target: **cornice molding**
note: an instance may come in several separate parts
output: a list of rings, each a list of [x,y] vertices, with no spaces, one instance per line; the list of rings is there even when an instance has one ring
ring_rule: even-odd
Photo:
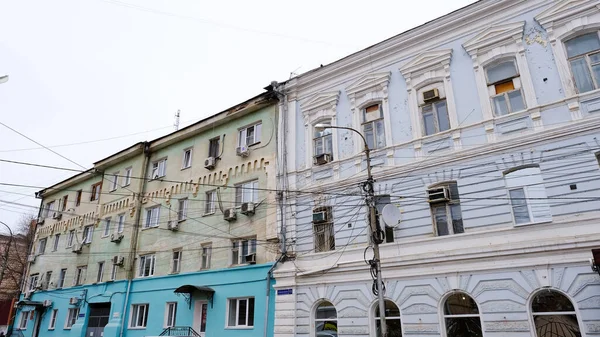
[[[467,51],[470,56],[476,55],[484,49],[500,45],[512,44],[522,39],[525,21],[495,25],[490,26],[472,38],[465,42],[462,46]]]
[[[600,1],[580,0],[564,0],[549,8],[536,16],[535,20],[539,23],[546,29],[552,26],[554,22],[561,20],[568,17],[572,17],[576,14],[590,9],[594,7],[600,7]]]
[[[319,93],[313,96],[304,102],[300,104],[303,114],[310,114],[320,110],[329,109],[335,111],[335,107],[336,107],[339,100],[340,95],[340,91],[325,92]]]
[[[452,49],[442,49],[440,50],[433,50],[420,53],[407,63],[399,68],[400,71],[405,78],[409,78],[417,76],[420,74],[430,70],[441,69],[449,65],[452,55]]]
[[[352,84],[345,88],[346,93],[351,96],[354,95],[371,90],[377,90],[386,88],[390,80],[391,72],[383,72],[381,73],[370,73],[362,76]]]

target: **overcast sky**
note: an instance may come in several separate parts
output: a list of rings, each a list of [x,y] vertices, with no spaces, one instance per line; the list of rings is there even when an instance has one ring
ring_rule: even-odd
[[[0,85],[0,121],[85,167],[91,167],[92,163],[136,142],[151,139],[173,131],[174,113],[181,109],[181,127],[218,112],[258,94],[273,80],[284,81],[293,72],[299,74],[342,57],[469,4],[473,0],[423,0],[412,2],[396,0],[342,1],[307,0],[292,2],[278,0],[230,1],[159,0],[0,0],[0,75],[9,74],[9,82]],[[0,159],[30,162],[78,169],[79,167],[0,125]],[[0,162],[0,183],[41,186],[49,186],[75,173],[23,166]],[[0,203],[0,220],[14,227],[22,213],[36,213],[39,202],[33,195],[39,188],[0,186],[0,199],[34,207]]]

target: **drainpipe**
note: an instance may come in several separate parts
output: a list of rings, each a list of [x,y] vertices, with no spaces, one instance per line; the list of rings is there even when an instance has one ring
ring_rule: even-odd
[[[144,142],[143,146],[144,156],[140,186],[138,195],[136,201],[136,212],[134,220],[134,226],[132,230],[132,238],[130,246],[131,247],[129,257],[130,264],[127,273],[127,287],[126,294],[121,313],[121,320],[120,337],[123,337],[126,312],[129,299],[133,275],[133,262],[137,252],[137,242],[139,230],[139,223],[141,215],[141,201],[145,192],[147,171],[149,159],[151,155],[149,142]]]

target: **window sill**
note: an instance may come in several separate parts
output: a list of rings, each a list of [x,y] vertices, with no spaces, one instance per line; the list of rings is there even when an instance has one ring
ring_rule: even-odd
[[[254,326],[248,326],[234,327],[226,326],[225,329],[230,330],[250,330],[254,329]]]
[[[126,184],[121,187],[127,187],[131,184],[129,183]]]
[[[102,235],[101,237],[102,239],[107,238],[111,235],[105,234],[107,235]]]
[[[182,219],[176,221],[179,223],[181,223],[186,221],[188,219],[186,218]]]
[[[190,169],[192,167],[190,166],[186,167],[182,167],[181,170],[182,171],[188,169]]]
[[[128,330],[144,330],[147,328],[145,327],[128,327]]]
[[[48,328],[49,331],[53,331],[56,329],[54,328]]]
[[[118,189],[116,188],[109,190],[109,194],[110,193],[114,192]]]
[[[552,223],[552,220],[548,221],[532,222],[531,222],[520,224],[514,224],[514,227],[523,227],[535,225],[541,224],[545,224]]]
[[[204,213],[203,212],[202,217],[210,216],[215,214],[217,212],[212,211],[214,212]]]
[[[150,227],[145,227],[141,229],[143,231],[153,229],[159,228],[159,226],[152,226]]]
[[[246,145],[248,148],[261,144],[260,140],[259,142],[256,142],[252,144]]]

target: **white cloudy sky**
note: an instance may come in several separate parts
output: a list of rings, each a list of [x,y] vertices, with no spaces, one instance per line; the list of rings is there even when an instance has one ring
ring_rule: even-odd
[[[283,81],[289,78],[291,72],[301,73],[335,60],[473,2],[473,0],[438,0],[402,1],[398,0],[340,1],[305,0],[292,2],[277,0],[233,1],[153,0],[0,0],[0,74],[10,74],[9,82],[0,85],[0,121],[87,168],[94,162],[138,141],[150,139],[172,131],[173,115],[180,108],[183,126],[225,109],[259,93],[273,80]],[[75,165],[0,125],[0,159],[30,162],[78,169]],[[48,186],[74,173],[70,172],[23,166],[0,162],[0,184]],[[38,189],[0,185],[0,200],[35,206],[40,204],[32,195]],[[13,226],[22,213],[36,213],[35,208],[0,202],[0,221]]]

